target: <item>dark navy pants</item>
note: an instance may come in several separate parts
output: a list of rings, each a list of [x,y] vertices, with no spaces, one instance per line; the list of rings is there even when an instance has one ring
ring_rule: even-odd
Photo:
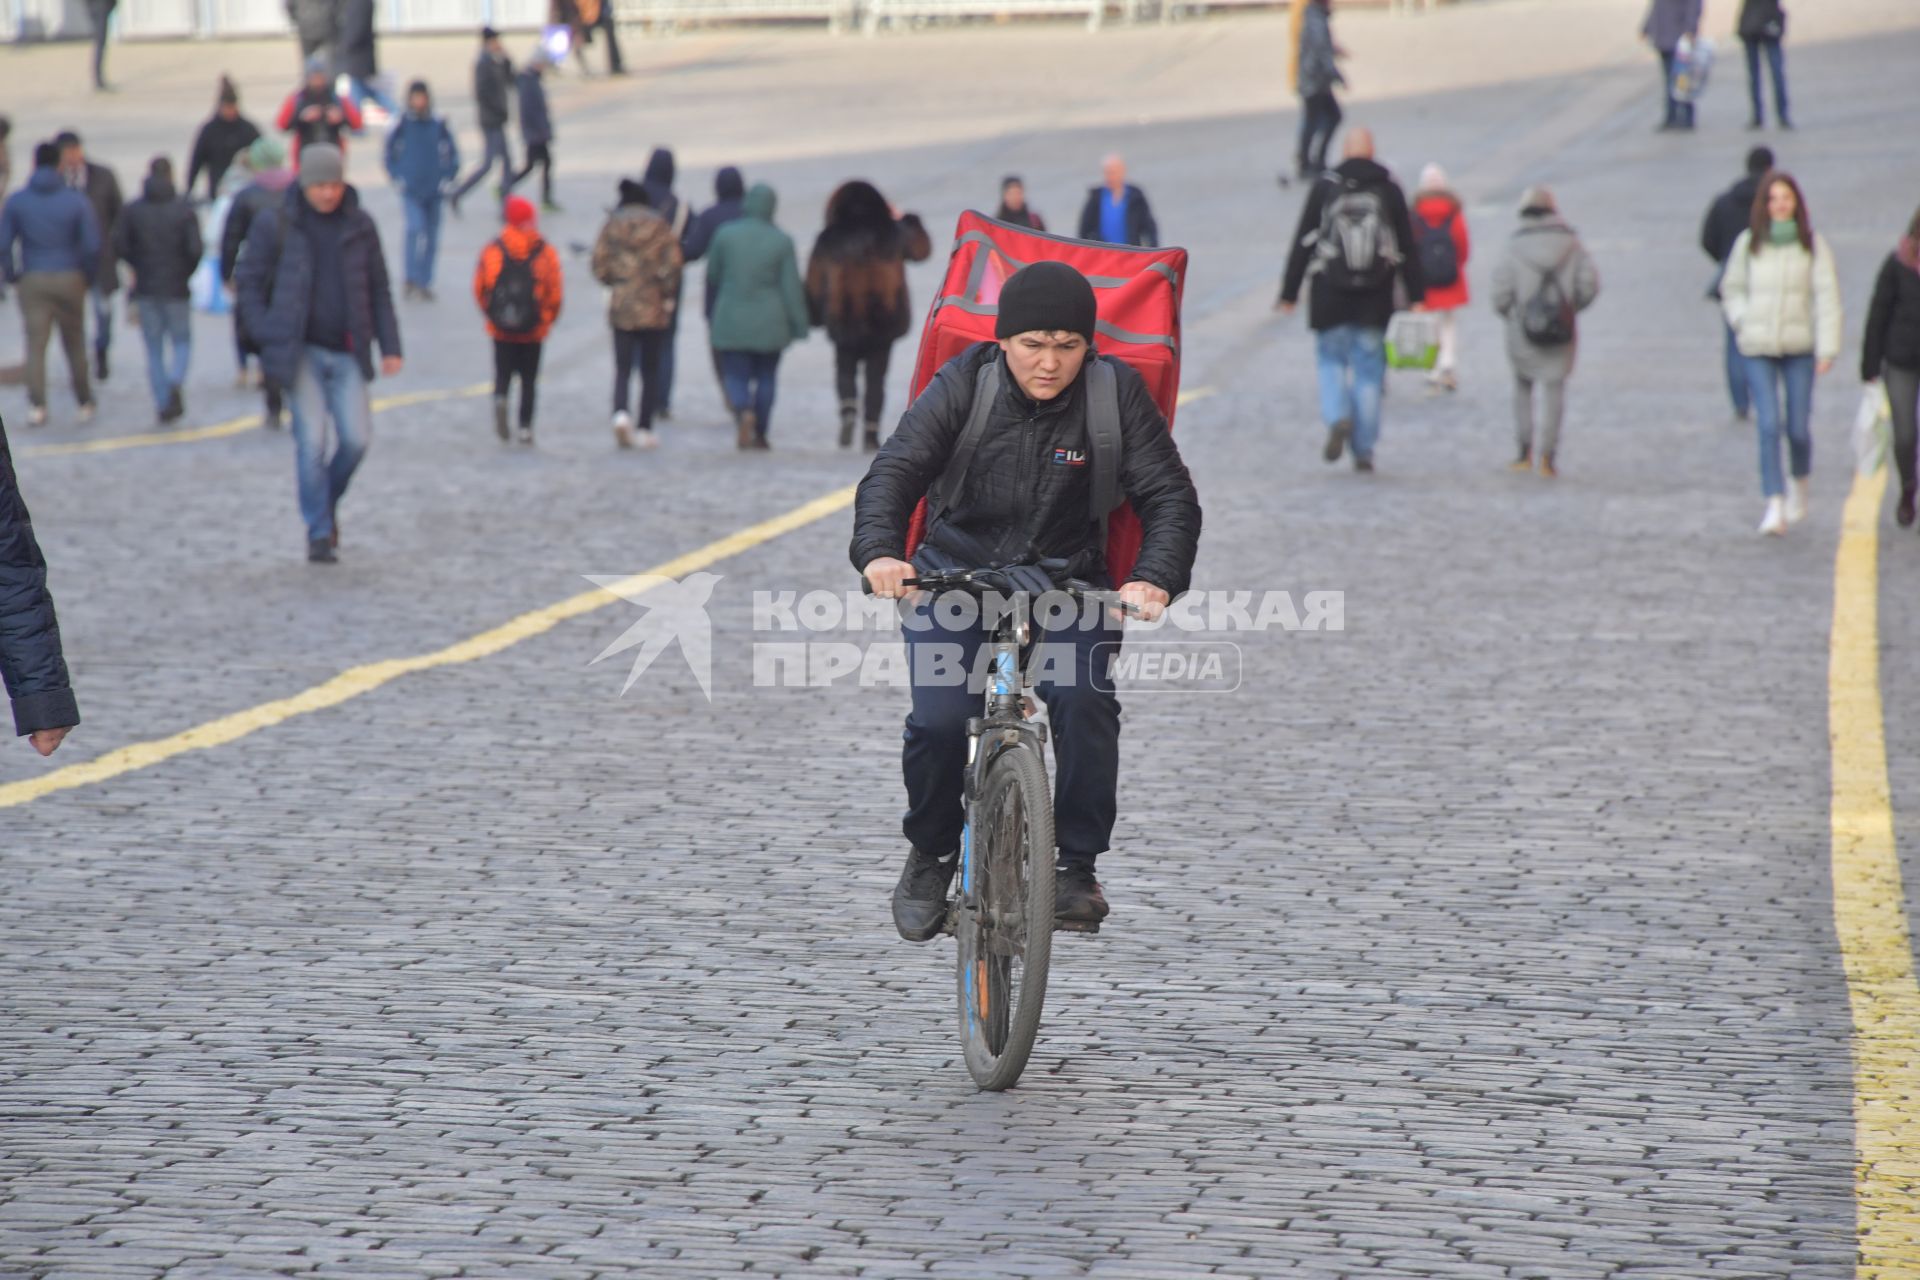
[[[1079,613],[1050,630],[1034,629],[1044,666],[1036,671],[1035,691],[1047,704],[1055,769],[1055,825],[1060,861],[1090,866],[1108,848],[1116,816],[1120,707],[1109,674],[1118,649],[1122,631],[1102,614],[1093,627],[1081,629]],[[942,618],[924,592],[903,616],[912,680],[912,708],[904,724],[903,768],[909,803],[902,830],[914,847],[940,855],[957,848],[962,830],[967,718],[983,714],[985,681],[975,674],[990,658],[988,628],[980,621],[957,626]],[[941,667],[966,672],[965,680],[938,679],[932,674]]]

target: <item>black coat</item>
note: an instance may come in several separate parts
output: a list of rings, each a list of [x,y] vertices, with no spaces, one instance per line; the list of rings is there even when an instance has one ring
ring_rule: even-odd
[[[202,127],[196,137],[191,156],[185,191],[190,198],[201,171],[208,174],[207,194],[210,201],[218,197],[220,184],[236,156],[262,135],[256,125],[242,115],[227,121],[216,112]]]
[[[1723,264],[1739,235],[1750,228],[1753,207],[1762,175],[1748,175],[1717,196],[1710,205],[1702,224],[1700,243],[1703,250],[1716,264]]]
[[[1884,262],[1876,280],[1863,337],[1861,369],[1863,380],[1882,377],[1883,366],[1890,365],[1906,371],[1920,371],[1920,271],[1891,253]]]
[[[1130,183],[1126,189],[1126,245],[1138,247],[1159,247],[1158,227],[1143,191]],[[1095,187],[1090,190],[1080,219],[1079,238],[1091,241],[1101,241],[1101,201],[1106,188]]]
[[[116,223],[125,204],[118,180],[109,168],[88,161],[84,181],[78,188],[88,201],[94,212],[101,239],[101,249],[96,265],[92,287],[106,294],[116,293],[119,287],[118,258],[114,248]]]
[[[17,483],[3,423],[0,423],[0,678],[11,701],[15,732],[20,735],[79,724],[79,715],[64,659],[54,603],[47,586],[47,568]]]
[[[1751,42],[1773,42],[1782,39],[1785,29],[1786,17],[1782,0],[1744,0],[1737,22],[1737,30],[1740,40]]]
[[[115,232],[115,249],[135,275],[130,291],[134,297],[178,300],[190,297],[189,283],[204,251],[197,213],[186,201],[180,198],[171,183],[149,178],[142,197],[124,209]]]
[[[1090,467],[1059,464],[1055,450],[1087,451],[1083,377],[1053,402],[1030,401],[1003,369],[1000,395],[956,501],[945,520],[936,520],[914,562],[964,567],[1026,563],[1042,558],[1069,559],[1082,576],[1105,572],[1105,549],[1099,545],[1099,525],[1091,517]],[[985,363],[1003,360],[997,344],[981,342],[946,364],[906,412],[858,485],[850,559],[858,570],[880,557],[902,558],[912,510],[945,469],[971,413],[978,369]],[[1178,595],[1188,588],[1202,525],[1196,491],[1161,414],[1136,371],[1115,360],[1122,424],[1121,488],[1141,519],[1144,538],[1133,577]]]
[[[283,387],[292,386],[305,342],[314,268],[303,224],[316,216],[297,186],[288,191],[277,211],[255,218],[235,273],[238,321],[260,351],[262,368],[270,382]],[[360,207],[356,192],[350,186],[340,212],[348,221],[341,234],[340,253],[346,280],[349,346],[369,383],[375,376],[373,350],[376,340],[383,355],[401,356],[399,331],[378,231],[371,217]]]
[[[513,88],[514,73],[511,61],[503,56],[497,60],[483,50],[475,65],[473,80],[473,89],[481,130],[486,131],[506,128],[510,117],[510,101]]]
[[[291,175],[281,174],[268,182],[258,178],[235,195],[223,225],[220,255],[220,272],[223,283],[232,284],[241,251],[253,222],[259,215],[277,207],[284,199],[291,182]]]
[[[371,80],[378,74],[375,29],[375,8],[373,0],[344,0],[340,10],[335,63],[335,72],[343,72],[363,82]]]
[[[1371,159],[1350,158],[1331,171],[1333,175],[1379,193],[1401,260],[1397,276],[1410,304],[1424,301],[1425,291],[1405,196],[1387,169]],[[1317,331],[1348,325],[1385,330],[1397,305],[1393,279],[1382,287],[1363,290],[1336,289],[1322,272],[1314,274],[1309,302],[1311,327]],[[1313,184],[1296,229],[1282,287],[1281,301],[1296,302],[1315,252],[1315,241],[1326,205],[1342,184],[1333,178],[1324,177]]]

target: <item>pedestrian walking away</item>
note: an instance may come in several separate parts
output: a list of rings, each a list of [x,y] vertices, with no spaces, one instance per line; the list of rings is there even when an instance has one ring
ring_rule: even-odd
[[[670,148],[656,147],[650,155],[643,178],[651,206],[666,222],[673,233],[683,244],[695,214],[691,207],[672,191],[676,175],[676,160]],[[660,360],[657,412],[661,419],[671,418],[672,390],[675,386],[677,333],[680,313],[677,304],[669,325],[669,335]]]
[[[345,97],[368,122],[377,126],[387,125],[398,114],[394,104],[381,86],[378,66],[375,0],[341,0],[340,23],[336,46],[334,70],[344,79]]]
[[[4,423],[0,421],[0,680],[9,699],[15,735],[25,738],[42,757],[50,756],[81,719],[66,665],[54,601],[48,586],[48,569],[15,473]]]
[[[1127,181],[1127,167],[1123,156],[1112,154],[1103,161],[1103,184],[1090,190],[1080,218],[1079,239],[1140,247],[1158,247],[1159,231],[1144,191]]]
[[[47,423],[46,351],[53,329],[59,330],[80,421],[90,421],[94,412],[85,338],[85,311],[89,282],[94,279],[97,260],[104,252],[97,220],[85,196],[71,187],[60,172],[61,151],[56,143],[45,143],[35,148],[33,173],[24,187],[10,195],[0,210],[0,272],[12,284],[21,310],[26,339],[25,377],[29,399],[29,427]]]
[[[93,88],[97,91],[105,91],[109,88],[104,75],[106,48],[110,32],[112,17],[117,7],[118,0],[87,0],[86,7],[89,19],[92,40],[91,71]]]
[[[772,187],[758,182],[746,195],[743,216],[718,230],[708,253],[708,273],[717,291],[711,331],[718,352],[737,429],[736,444],[739,449],[766,449],[781,355],[787,346],[806,339],[810,321],[793,242],[773,221],[777,201]]]
[[[263,136],[249,147],[243,162],[252,180],[235,195],[222,229],[219,268],[223,285],[234,292],[236,271],[254,221],[279,208],[294,180],[294,173],[286,167],[286,149],[278,139]],[[238,368],[236,387],[246,387],[249,361],[258,361],[261,349],[246,330],[241,308],[234,306],[233,326]],[[283,410],[283,388],[266,377],[263,365],[259,372],[258,383],[265,395],[264,427],[273,428],[280,426]]]
[[[400,192],[404,211],[403,259],[406,297],[432,301],[442,212],[443,193],[458,175],[459,151],[447,121],[433,112],[429,86],[418,79],[409,86],[406,113],[389,134],[384,155],[388,175]]]
[[[1787,19],[1784,0],[1743,0],[1738,19],[1737,31],[1744,48],[1751,106],[1749,129],[1763,129],[1765,122],[1764,97],[1761,65],[1764,58],[1771,75],[1776,118],[1783,129],[1793,129],[1789,105],[1783,48]]]
[[[1869,385],[1883,378],[1892,413],[1893,452],[1902,489],[1895,516],[1901,528],[1911,527],[1915,524],[1916,472],[1916,417],[1920,407],[1920,211],[1916,211],[1906,230],[1883,263],[1876,279],[1863,336],[1860,376]]]
[[[207,176],[206,198],[210,203],[220,195],[222,183],[230,167],[261,134],[257,126],[240,112],[237,88],[229,77],[223,75],[219,82],[215,112],[201,127],[194,140],[183,195],[190,200],[201,173]]]
[[[1462,201],[1451,189],[1444,171],[1438,164],[1429,164],[1423,169],[1412,212],[1411,226],[1426,292],[1426,309],[1436,315],[1438,323],[1438,351],[1435,367],[1429,378],[1429,390],[1457,391],[1458,329],[1456,313],[1470,301],[1467,267],[1471,254],[1469,227]]]
[[[1191,477],[1143,380],[1129,365],[1094,354],[1096,306],[1090,283],[1064,263],[1042,261],[1016,272],[1000,291],[993,341],[973,345],[945,365],[906,412],[857,487],[849,556],[878,597],[906,596],[904,580],[920,572],[1047,561],[1096,586],[1110,586],[1102,525],[1089,517],[1088,468],[1056,465],[1060,457],[1085,456],[1091,446],[1089,377],[1096,366],[1112,379],[1119,418],[1118,484],[1140,517],[1144,535],[1135,568],[1118,594],[1153,617],[1189,587],[1202,515]],[[904,619],[912,684],[902,760],[908,805],[902,829],[910,848],[891,903],[896,930],[908,941],[928,941],[941,930],[962,832],[968,719],[981,713],[976,657],[988,634],[982,622],[958,623],[921,598]],[[1103,615],[1088,626],[1073,617],[1037,622],[1073,658],[1046,664],[1062,675],[1035,683],[1047,705],[1056,761],[1057,917],[1095,925],[1109,913],[1095,863],[1109,848],[1117,813],[1120,713],[1109,668],[1121,634]],[[992,397],[958,491],[942,501],[910,563],[905,553],[910,516],[931,486],[946,473],[982,394]],[[941,680],[941,670],[963,673],[959,680]]]
[[[1774,152],[1762,145],[1748,151],[1745,175],[1712,201],[1705,216],[1700,235],[1700,245],[1716,267],[1707,293],[1719,311],[1722,278],[1728,256],[1740,235],[1751,223],[1754,204],[1762,179],[1775,166]],[[1724,335],[1724,362],[1728,391],[1736,419],[1744,421],[1751,412],[1751,396],[1748,388],[1745,360],[1739,351],[1736,333],[1723,312],[1719,312]]]
[[[650,196],[641,182],[621,180],[618,205],[601,230],[592,257],[594,278],[610,289],[608,316],[615,352],[612,428],[620,448],[654,447],[661,356],[667,343],[682,287],[683,259],[679,240],[650,204]],[[632,382],[637,371],[641,386],[637,430],[630,399]]]
[[[744,179],[738,167],[726,166],[717,171],[715,179],[715,203],[691,217],[682,240],[684,261],[689,264],[704,258],[718,229],[742,216],[745,190]],[[708,347],[712,366],[723,403],[728,403],[717,350],[712,346],[710,329],[715,295],[714,283],[709,275],[703,281],[703,315],[709,326]]]
[[[88,289],[94,323],[93,355],[95,379],[107,381],[110,371],[110,354],[113,332],[113,304],[120,285],[114,233],[124,203],[120,185],[111,169],[88,159],[80,135],[68,129],[54,139],[59,148],[61,174],[68,185],[83,195],[93,212],[100,245]]]
[[[341,0],[286,0],[286,12],[298,39],[302,68],[309,66],[316,54],[329,59],[335,46],[340,23]]]
[[[172,165],[166,157],[154,158],[139,198],[125,208],[115,231],[115,249],[130,270],[129,293],[136,306],[147,355],[150,386],[157,414],[162,424],[172,424],[184,415],[183,391],[192,350],[190,282],[204,251],[198,216],[174,186]]]
[[[293,160],[297,169],[301,151],[305,146],[318,143],[331,146],[345,154],[348,131],[357,132],[364,126],[362,116],[353,102],[338,95],[325,57],[317,53],[307,61],[303,85],[286,99],[276,119],[276,128],[291,135]]]
[[[403,368],[400,335],[377,228],[346,181],[343,158],[337,147],[315,142],[302,152],[298,182],[278,208],[254,219],[236,274],[238,311],[247,331],[260,348],[263,368],[270,383],[289,388],[298,495],[310,563],[333,563],[339,541],[337,508],[367,449],[372,426],[368,387],[375,375],[374,348],[381,350],[380,374],[396,376]],[[327,450],[329,424],[337,442],[330,456]]]
[[[1329,0],[1307,0],[1302,6],[1294,77],[1302,104],[1296,159],[1296,172],[1303,181],[1325,170],[1327,151],[1344,115],[1333,91],[1347,82],[1336,61],[1346,54],[1332,38]]]
[[[626,74],[616,29],[612,0],[579,0],[579,16],[584,35],[584,44],[590,46],[598,33],[606,41],[608,64],[607,75],[618,77]],[[586,70],[585,54],[583,47],[578,53],[582,70]]]
[[[1830,370],[1840,351],[1843,320],[1837,270],[1829,244],[1813,230],[1810,214],[1798,183],[1785,172],[1773,171],[1763,178],[1749,222],[1730,252],[1722,280],[1722,305],[1744,358],[1758,435],[1762,488],[1767,504],[1758,532],[1777,536],[1806,518],[1812,457],[1811,418],[1815,376]],[[1780,462],[1780,436],[1785,429],[1792,482],[1782,482]]]
[[[1536,185],[1522,195],[1519,227],[1509,240],[1494,277],[1494,310],[1506,320],[1507,352],[1514,374],[1514,409],[1517,451],[1512,468],[1523,472],[1537,465],[1540,475],[1551,478],[1558,474],[1557,457],[1565,411],[1566,385],[1574,366],[1577,343],[1577,316],[1597,299],[1601,287],[1595,262],[1572,228],[1560,217],[1552,191]]]
[[[553,163],[551,149],[554,137],[543,78],[551,64],[544,50],[536,50],[516,77],[516,84],[520,121],[526,160],[525,165],[509,181],[510,190],[531,174],[537,164],[541,169],[541,203],[544,210],[551,213],[561,212],[553,197]]]
[[[500,235],[481,251],[473,282],[475,298],[493,341],[495,379],[493,401],[494,427],[501,442],[509,441],[509,393],[515,378],[519,381],[518,438],[522,445],[532,445],[536,394],[543,345],[562,307],[564,287],[558,252],[540,236],[534,207],[526,198],[515,196],[506,201],[505,225]]]
[[[499,168],[498,197],[503,202],[515,171],[506,133],[511,111],[510,103],[514,84],[514,71],[498,32],[486,26],[481,33],[482,47],[474,65],[473,92],[479,125],[484,141],[484,155],[478,167],[450,193],[449,202],[451,210],[458,217],[462,200],[497,164]]]
[[[1024,182],[1020,177],[1010,175],[1002,180],[1000,204],[996,216],[999,220],[1040,232],[1045,232],[1047,228],[1042,216],[1028,204]]]
[[[1281,289],[1280,309],[1292,314],[1303,286],[1309,284],[1309,321],[1315,335],[1321,421],[1328,431],[1322,457],[1335,463],[1350,449],[1356,471],[1372,472],[1379,431],[1386,365],[1385,331],[1396,307],[1396,286],[1416,311],[1424,308],[1425,287],[1418,257],[1411,250],[1413,236],[1405,195],[1388,170],[1376,161],[1371,130],[1357,126],[1346,133],[1343,162],[1312,186],[1293,239]]]
[[[856,420],[863,422],[863,448],[877,450],[891,349],[912,328],[913,317],[904,264],[928,259],[932,242],[917,214],[899,215],[871,183],[857,180],[843,184],[828,200],[824,226],[811,251],[806,274],[806,291],[811,323],[825,327],[834,347],[840,415],[839,447],[851,447]],[[860,374],[866,378],[864,401],[859,395]]]
[[[1692,130],[1695,122],[1694,103],[1677,99],[1674,90],[1674,72],[1683,40],[1690,46],[1698,43],[1703,0],[1650,0],[1649,8],[1640,32],[1658,54],[1661,66],[1664,113],[1659,130]]]

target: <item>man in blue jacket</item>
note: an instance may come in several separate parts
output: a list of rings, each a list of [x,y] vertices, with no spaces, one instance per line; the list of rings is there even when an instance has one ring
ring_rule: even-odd
[[[385,162],[389,177],[400,187],[405,217],[403,252],[406,296],[434,300],[432,289],[441,223],[443,191],[458,175],[459,157],[457,145],[445,119],[433,113],[429,85],[418,79],[409,86],[406,113],[387,139]]]
[[[1090,191],[1080,219],[1079,234],[1080,239],[1119,245],[1153,248],[1159,245],[1158,227],[1144,193],[1140,188],[1127,182],[1127,169],[1123,158],[1115,153],[1103,161],[1103,185]]]
[[[255,217],[236,271],[237,307],[243,327],[260,348],[262,368],[269,383],[290,388],[300,508],[306,528],[310,563],[334,563],[338,541],[337,506],[366,450],[372,421],[368,387],[375,375],[372,350],[377,342],[382,354],[380,372],[391,377],[402,370],[400,338],[377,228],[344,178],[344,163],[339,149],[320,142],[301,149],[299,183],[277,210]],[[331,458],[326,456],[328,417],[339,440]]]
[[[0,275],[15,283],[27,337],[26,376],[30,403],[29,426],[40,426],[46,423],[46,351],[53,328],[59,329],[81,422],[89,421],[94,413],[85,339],[85,312],[89,283],[93,279],[102,248],[101,231],[86,197],[68,185],[59,172],[60,152],[55,144],[43,143],[34,152],[34,171],[26,187],[9,197],[0,212]]]
[[[43,757],[51,754],[80,719],[65,664],[53,600],[47,588],[47,568],[16,480],[3,423],[0,423],[0,680],[9,696],[16,735],[25,736]]]

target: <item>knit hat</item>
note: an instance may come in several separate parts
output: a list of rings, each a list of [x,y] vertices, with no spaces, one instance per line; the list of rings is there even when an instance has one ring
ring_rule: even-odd
[[[495,40],[499,38],[499,32],[490,26],[483,26],[480,34],[483,42]]]
[[[1525,214],[1530,212],[1539,213],[1548,213],[1557,212],[1557,204],[1554,194],[1548,186],[1536,184],[1527,188],[1523,193],[1520,200],[1520,213]]]
[[[316,52],[307,58],[305,65],[305,73],[309,76],[317,74],[325,74],[330,70],[328,57],[323,53]]]
[[[246,149],[246,161],[248,168],[257,173],[280,168],[286,161],[286,148],[279,139],[264,135],[255,139]]]
[[[511,227],[530,230],[535,226],[536,220],[535,206],[526,198],[519,196],[511,196],[505,201],[504,214],[506,224]]]
[[[1014,274],[1001,289],[995,328],[995,338],[1006,339],[1025,333],[1064,331],[1083,335],[1090,344],[1094,341],[1097,307],[1092,287],[1082,274],[1062,262],[1042,261],[1031,264]]]
[[[299,182],[303,189],[330,183],[344,182],[344,159],[338,146],[324,143],[312,143],[303,147],[299,156]]]

